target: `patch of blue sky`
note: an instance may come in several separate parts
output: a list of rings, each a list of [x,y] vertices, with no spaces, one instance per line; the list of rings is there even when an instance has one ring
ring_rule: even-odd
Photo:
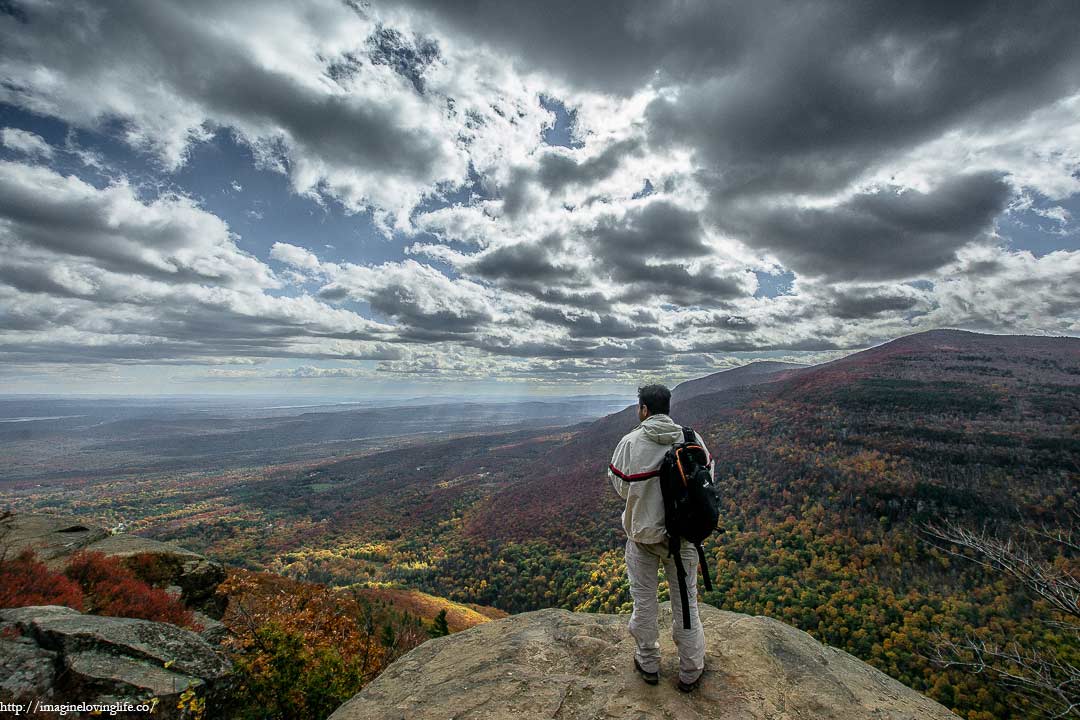
[[[632,195],[632,199],[642,199],[655,193],[655,189],[649,178],[646,178],[642,189]]]
[[[323,261],[367,264],[401,260],[404,256],[403,244],[386,239],[377,229],[369,212],[352,213],[335,200],[324,196],[320,200],[295,193],[285,175],[273,169],[257,167],[250,149],[227,131],[220,131],[211,142],[200,143],[192,147],[185,165],[174,174],[174,180],[185,192],[199,199],[204,208],[225,220],[240,236],[239,247],[262,259],[267,259],[273,243],[280,242],[307,248]]]
[[[783,271],[779,273],[773,274],[762,271],[754,271],[758,281],[758,286],[754,296],[758,298],[764,297],[769,298],[785,295],[791,293],[795,275],[790,271]]]
[[[1028,250],[1038,258],[1056,250],[1080,251],[1080,193],[1060,201],[1054,201],[1036,194],[1030,209],[1016,211],[1002,215],[997,222],[998,233],[1005,239],[1008,247],[1013,250]],[[1057,208],[1063,208],[1068,215],[1062,222],[1054,216],[1060,212]]]
[[[152,153],[133,148],[123,140],[124,124],[120,121],[107,121],[94,130],[72,128],[62,121],[35,115],[9,105],[0,104],[0,127],[13,127],[36,133],[55,149],[49,165],[58,172],[74,175],[100,189],[124,177],[145,202],[164,193],[175,192],[191,197],[205,210],[223,219],[238,237],[237,246],[265,262],[275,241],[306,247],[324,261],[373,264],[404,259],[406,243],[399,238],[389,240],[378,231],[369,212],[351,213],[333,198],[317,199],[294,193],[285,174],[273,169],[257,167],[251,150],[228,130],[218,130],[210,141],[192,143],[183,166],[172,172],[165,170]],[[0,146],[0,157],[11,160],[42,161]],[[100,159],[101,165],[85,162],[87,157]]]
[[[547,96],[540,96],[540,104],[546,110],[555,114],[556,120],[552,127],[544,130],[542,134],[543,141],[549,145],[566,147],[574,149],[584,147],[584,143],[574,139],[572,133],[576,114],[576,110],[568,110],[564,103],[558,99]]]

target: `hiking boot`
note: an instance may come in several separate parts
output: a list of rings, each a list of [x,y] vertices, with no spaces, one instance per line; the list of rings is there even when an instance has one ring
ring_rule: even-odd
[[[635,656],[634,661],[634,666],[635,668],[647,684],[653,685],[657,685],[659,681],[659,672],[646,672],[640,665]]]
[[[690,683],[687,683],[679,679],[678,684],[678,689],[683,692],[688,693],[692,691],[697,688],[700,684],[703,673],[697,679]]]

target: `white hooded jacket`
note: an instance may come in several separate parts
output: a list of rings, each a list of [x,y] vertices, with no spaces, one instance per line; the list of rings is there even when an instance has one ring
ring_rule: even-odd
[[[630,539],[642,543],[666,542],[665,514],[659,479],[655,477],[637,482],[626,482],[619,476],[631,478],[656,470],[670,446],[682,440],[683,434],[682,426],[675,424],[667,414],[655,414],[648,417],[632,431],[624,436],[616,447],[608,471],[608,475],[616,491],[627,502],[622,515],[623,527]],[[696,440],[705,449],[710,475],[713,471],[712,458],[700,435],[695,431]]]

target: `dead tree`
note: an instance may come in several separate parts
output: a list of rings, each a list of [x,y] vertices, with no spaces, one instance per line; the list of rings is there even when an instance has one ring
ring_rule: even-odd
[[[1074,642],[1080,641],[1080,578],[1077,574],[1074,555],[1080,548],[1080,513],[1074,512],[1068,528],[1024,527],[1024,539],[1000,538],[985,530],[973,531],[949,521],[923,525],[920,530],[927,542],[944,553],[961,558],[1010,577],[1050,606],[1061,618],[1043,620]],[[1050,718],[1080,717],[1080,669],[1064,658],[1054,657],[1023,647],[1014,641],[992,642],[970,636],[957,640],[938,632],[930,659],[942,667],[953,667],[992,677],[1004,688],[1023,695]],[[1047,559],[1051,547],[1056,548],[1059,559],[1056,563]]]

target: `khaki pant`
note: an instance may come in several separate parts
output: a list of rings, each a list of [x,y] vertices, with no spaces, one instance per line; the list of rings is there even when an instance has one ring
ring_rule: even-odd
[[[691,626],[689,630],[683,628],[682,607],[678,585],[677,569],[673,557],[668,557],[667,542],[640,543],[627,538],[625,558],[634,608],[627,628],[637,644],[636,659],[645,672],[658,672],[660,659],[658,616],[658,570],[662,563],[665,569],[672,611],[672,637],[680,656],[680,680],[692,684],[704,670],[705,648],[704,634],[699,618],[697,598],[697,581],[698,559],[696,547],[684,541],[681,546],[681,555],[686,574]]]

